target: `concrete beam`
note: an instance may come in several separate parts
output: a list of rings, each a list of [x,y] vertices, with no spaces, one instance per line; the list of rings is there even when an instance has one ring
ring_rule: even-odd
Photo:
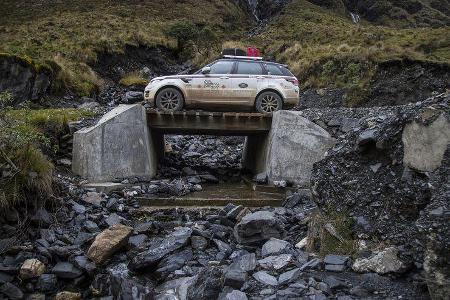
[[[251,136],[247,137],[244,151],[243,164],[244,168],[251,170],[255,174],[265,173],[270,184],[276,181],[284,180],[305,187],[309,186],[313,164],[319,160],[323,159],[325,152],[335,145],[335,140],[321,127],[301,116],[301,112],[289,111],[280,111],[273,114],[272,126],[270,132],[265,136]]]
[[[72,168],[74,173],[90,180],[98,182],[133,176],[146,176],[151,177],[155,175],[157,166],[157,159],[147,125],[146,113],[144,107],[138,104],[133,105],[121,105],[109,112],[99,120],[97,124],[89,128],[85,128],[78,131],[74,134],[73,147],[73,157]]]

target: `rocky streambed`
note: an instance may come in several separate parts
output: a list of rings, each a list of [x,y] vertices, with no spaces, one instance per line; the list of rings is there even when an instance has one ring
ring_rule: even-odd
[[[55,181],[60,191],[38,210],[21,207],[6,212],[1,219],[0,262],[0,296],[9,299],[152,299],[429,299],[444,299],[448,293],[448,283],[449,189],[449,95],[442,95],[417,103],[394,107],[358,109],[333,108],[304,110],[303,115],[324,128],[338,140],[322,161],[315,164],[309,193],[300,190],[289,194],[280,207],[250,208],[233,204],[212,208],[162,208],[141,207],[136,197],[144,194],[178,196],[201,189],[204,184],[239,181],[241,177],[240,162],[243,139],[188,136],[171,136],[167,138],[165,163],[160,166],[157,178],[117,178],[128,186],[116,192],[100,193],[80,185],[83,181],[63,172],[56,174]]]

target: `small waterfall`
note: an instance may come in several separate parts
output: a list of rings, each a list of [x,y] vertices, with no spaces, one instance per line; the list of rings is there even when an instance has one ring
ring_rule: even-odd
[[[351,15],[352,22],[356,24],[359,23],[360,20],[360,16],[358,14],[350,12],[350,17]]]
[[[257,8],[258,9],[259,0],[247,0],[248,2],[249,7],[253,15],[257,21],[260,21],[258,14]]]

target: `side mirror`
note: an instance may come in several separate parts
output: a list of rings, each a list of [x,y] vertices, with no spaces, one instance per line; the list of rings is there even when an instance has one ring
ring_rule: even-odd
[[[211,70],[211,68],[209,67],[204,67],[203,69],[202,67],[201,73],[204,74],[209,74]]]

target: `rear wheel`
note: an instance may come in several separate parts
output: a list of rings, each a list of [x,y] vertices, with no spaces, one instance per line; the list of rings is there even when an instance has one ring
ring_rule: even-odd
[[[270,91],[269,91],[261,93],[257,98],[256,101],[256,108],[258,112],[265,114],[271,114],[277,111],[282,109],[283,103],[282,99],[277,93]]]
[[[165,111],[171,112],[172,111],[178,111],[182,109],[184,105],[184,101],[183,96],[180,91],[174,88],[163,88],[158,94],[156,100],[156,104],[157,108],[162,110]]]

